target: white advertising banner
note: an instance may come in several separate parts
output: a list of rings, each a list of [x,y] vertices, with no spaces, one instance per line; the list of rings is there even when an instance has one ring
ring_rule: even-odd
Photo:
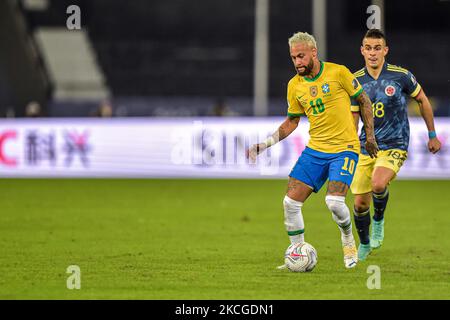
[[[0,177],[149,177],[250,178],[286,178],[309,140],[308,123],[303,117],[298,128],[286,139],[259,156],[256,164],[251,164],[245,157],[245,150],[251,144],[262,141],[277,129],[285,118],[279,117],[266,118],[164,118],[62,119],[0,119]],[[450,135],[450,119],[435,119],[437,132],[443,146],[440,153],[433,155],[427,151],[427,131],[423,119],[410,119],[411,134],[408,158],[399,174],[399,178],[450,178],[450,151],[446,143]]]

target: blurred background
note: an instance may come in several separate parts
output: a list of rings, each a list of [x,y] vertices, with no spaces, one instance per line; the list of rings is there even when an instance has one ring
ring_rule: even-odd
[[[367,29],[368,7],[374,4],[381,9],[381,24],[386,33],[390,50],[386,61],[409,69],[416,77],[431,100],[436,117],[450,117],[450,1],[442,0],[384,1],[270,0],[187,1],[183,0],[77,0],[2,0],[0,4],[0,116],[4,118],[1,126],[0,160],[8,166],[24,163],[38,165],[43,158],[50,166],[59,166],[57,152],[62,150],[70,156],[77,153],[82,158],[90,152],[92,159],[101,146],[110,145],[116,152],[129,142],[110,135],[117,144],[100,139],[93,126],[79,127],[91,118],[121,118],[126,132],[127,123],[135,128],[137,119],[148,121],[142,126],[155,128],[160,125],[167,129],[181,126],[167,120],[180,121],[191,127],[194,119],[225,117],[239,119],[255,117],[266,123],[261,138],[274,131],[281,120],[269,117],[284,117],[286,113],[286,85],[295,72],[289,57],[287,39],[296,31],[306,31],[315,35],[318,41],[320,58],[345,65],[354,72],[363,67],[363,59],[359,51],[362,37]],[[236,162],[237,155],[251,142],[244,135],[247,123],[238,128],[221,129],[220,136],[209,140],[222,140],[222,163]],[[307,129],[277,154],[290,166],[307,142]],[[411,145],[421,139],[417,147],[422,151],[427,132],[422,119],[418,119]],[[441,159],[447,160],[445,142],[450,131],[448,123],[443,120],[437,130],[444,145]],[[143,140],[136,150],[142,150],[152,144],[161,146],[178,134],[171,129],[168,140]],[[208,150],[208,138],[202,130],[200,142],[196,144],[209,158],[217,156],[217,152]],[[165,151],[164,162],[173,161],[174,146]],[[418,116],[417,102],[411,101],[409,111],[412,117]],[[143,129],[133,140],[156,135]],[[21,124],[22,118],[41,118],[40,122]],[[104,163],[110,155],[105,153],[95,159]],[[235,153],[231,162],[225,154],[227,148]],[[97,143],[97,147],[87,147],[88,139]],[[81,160],[80,165],[85,170],[88,162]],[[286,154],[293,145],[296,151],[292,154]],[[436,163],[436,175],[443,165]],[[229,146],[224,140],[236,142]],[[220,126],[222,122],[217,122],[211,126]]]
[[[288,53],[287,39],[296,31],[316,33],[322,58],[348,66],[354,72],[364,65],[359,48],[369,14],[365,12],[372,1],[316,1],[316,10],[312,0],[230,0],[226,1],[146,0],[121,1],[117,0],[3,0],[0,5],[1,24],[0,33],[0,116],[5,117],[22,117],[37,114],[47,117],[134,116],[254,116],[255,75],[267,80],[266,89],[262,88],[262,97],[268,101],[261,115],[284,115],[286,111],[285,94],[287,83],[294,73]],[[436,116],[450,116],[450,82],[448,74],[450,70],[450,1],[438,0],[421,0],[374,1],[383,9],[383,22],[390,47],[389,62],[406,68],[413,72],[432,100]],[[72,14],[66,11],[71,4],[80,7],[81,30],[67,30],[67,21]],[[258,1],[264,6],[260,20],[267,23],[261,34],[257,32]],[[314,26],[313,9],[317,11],[325,29]],[[264,43],[257,47],[263,59],[255,56],[255,35]]]

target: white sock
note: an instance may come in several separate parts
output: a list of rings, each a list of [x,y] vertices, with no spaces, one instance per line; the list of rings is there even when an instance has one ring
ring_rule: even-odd
[[[351,221],[350,212],[345,202],[345,196],[337,196],[327,195],[325,199],[327,206],[332,213],[332,217],[339,227],[341,234],[342,238],[352,237],[352,225]]]
[[[303,203],[292,199],[287,196],[285,196],[283,201],[284,209],[285,226],[288,233],[289,238],[291,242],[291,244],[296,243],[304,243],[304,223],[302,214],[301,210]]]

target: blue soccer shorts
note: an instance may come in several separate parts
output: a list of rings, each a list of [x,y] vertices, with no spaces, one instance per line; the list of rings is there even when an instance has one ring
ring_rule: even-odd
[[[359,155],[356,153],[350,151],[346,151],[338,153],[327,153],[316,151],[310,148],[306,147],[299,158],[289,175],[291,177],[301,181],[312,188],[314,192],[318,192],[326,181],[339,181],[344,183],[349,186],[351,185],[358,161]]]

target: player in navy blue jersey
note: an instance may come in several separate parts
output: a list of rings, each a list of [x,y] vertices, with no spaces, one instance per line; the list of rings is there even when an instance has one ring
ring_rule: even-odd
[[[389,64],[385,60],[388,50],[385,35],[379,29],[371,29],[365,34],[361,48],[361,52],[365,60],[365,67],[354,73],[372,102],[376,140],[380,150],[376,158],[369,157],[362,142],[361,147],[361,153],[351,188],[352,192],[355,196],[354,211],[355,224],[360,240],[360,244],[358,248],[358,256],[359,260],[365,260],[372,250],[381,247],[384,237],[384,214],[389,197],[388,186],[398,173],[407,156],[410,132],[407,111],[407,97],[410,96],[418,102],[421,114],[426,124],[429,133],[428,150],[433,153],[440,151],[441,145],[436,135],[432,109],[429,101],[423,90],[412,73],[401,67]],[[359,107],[352,103],[352,108],[357,128],[359,121]],[[373,200],[374,212],[371,233],[369,237],[370,215],[370,205]],[[361,130],[360,140],[365,142],[365,131]]]

